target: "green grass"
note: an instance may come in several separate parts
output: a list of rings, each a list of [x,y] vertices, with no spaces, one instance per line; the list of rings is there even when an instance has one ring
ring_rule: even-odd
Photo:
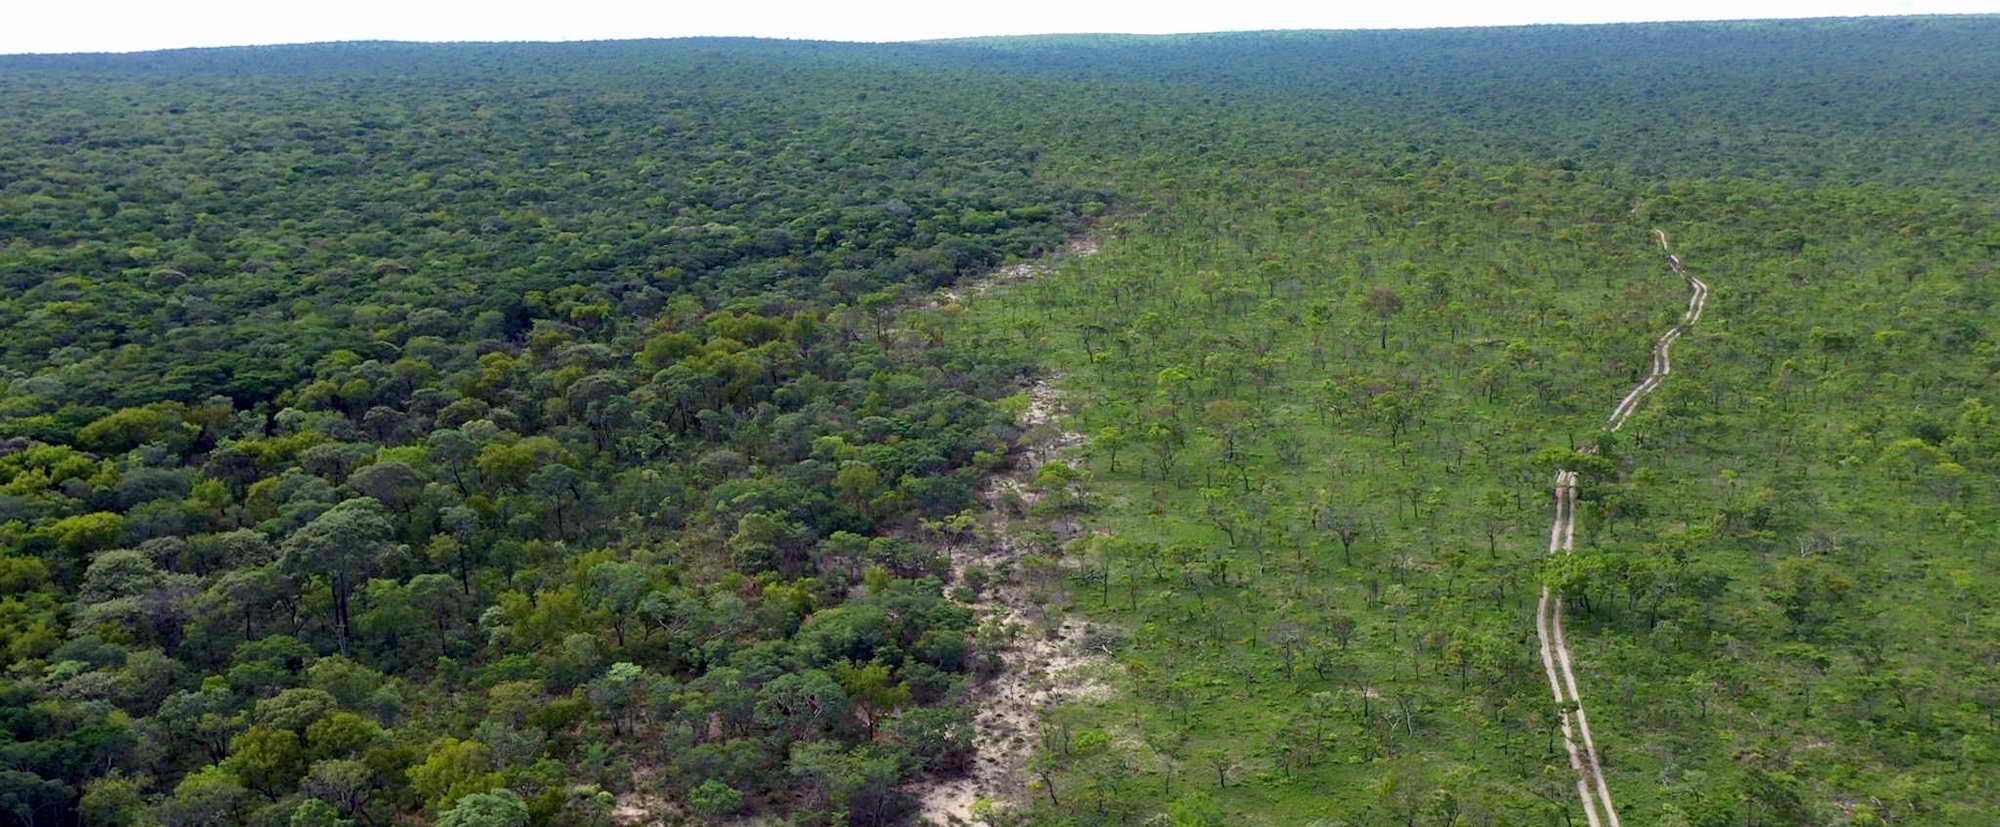
[[[1049,760],[1068,768],[1064,806],[1040,808],[1034,819],[1124,820],[1133,784],[1164,800],[1165,768],[1181,760],[1175,789],[1213,795],[1231,823],[1538,823],[1577,806],[1534,649],[1533,600],[1544,578],[1570,593],[1569,640],[1620,813],[1633,823],[1872,823],[1868,819],[1968,824],[1991,798],[1993,684],[1947,678],[1992,653],[1984,635],[1939,638],[1935,630],[1994,618],[1980,591],[1994,468],[1985,429],[1953,420],[1964,398],[1990,398],[1991,342],[1948,346],[1980,288],[1981,249],[1900,222],[1937,206],[1920,193],[1871,194],[1699,182],[1648,189],[1551,170],[1441,168],[1399,177],[1363,168],[1232,170],[1173,188],[1147,213],[1106,229],[1105,251],[971,310],[978,335],[1046,351],[1076,409],[1072,424],[1092,436],[1089,529],[1109,536],[1071,546],[1077,608],[1126,631],[1124,692],[1105,704],[1063,712]],[[1685,310],[1686,284],[1661,268],[1649,228],[1666,228],[1691,268],[1716,288],[1705,319],[1676,345],[1674,374],[1604,449],[1617,471],[1585,478],[1578,555],[1547,568],[1548,470],[1571,447],[1597,440],[1602,418],[1643,373],[1650,343]],[[1385,338],[1366,296],[1385,287],[1403,299]],[[1957,494],[1938,496],[1946,482],[1884,478],[1895,465],[1956,475]],[[1365,524],[1348,558],[1318,515]],[[1175,428],[1186,436],[1170,466],[1159,462]]]

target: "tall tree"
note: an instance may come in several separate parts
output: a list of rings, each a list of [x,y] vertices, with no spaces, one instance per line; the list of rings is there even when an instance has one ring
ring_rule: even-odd
[[[1380,338],[1379,349],[1386,350],[1386,339],[1390,320],[1403,310],[1404,302],[1400,293],[1392,288],[1384,286],[1370,289],[1365,295],[1362,301],[1364,308],[1378,319],[1380,326]]]
[[[366,580],[381,555],[389,550],[394,530],[379,502],[371,498],[355,498],[341,502],[306,525],[285,540],[281,546],[280,568],[296,577],[324,577],[332,598],[332,618],[341,654],[348,654],[351,626],[350,598],[354,589]]]

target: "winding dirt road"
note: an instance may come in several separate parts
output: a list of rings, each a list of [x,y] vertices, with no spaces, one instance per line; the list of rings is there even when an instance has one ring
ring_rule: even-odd
[[[1560,725],[1572,768],[1577,774],[1577,792],[1590,827],[1622,827],[1598,759],[1598,754],[1571,664],[1571,655],[1564,636],[1563,618],[1564,604],[1561,595],[1544,585],[1538,606],[1537,627],[1541,657],[1555,702],[1562,709]],[[1656,228],[1655,235],[1672,271],[1686,277],[1692,293],[1683,319],[1655,341],[1649,374],[1618,403],[1605,426],[1611,432],[1619,431],[1643,399],[1662,384],[1671,371],[1671,345],[1701,317],[1711,291],[1704,281],[1687,274],[1680,259],[1670,251],[1666,234]],[[1555,516],[1550,532],[1548,554],[1570,554],[1574,548],[1578,475],[1575,471],[1557,470],[1554,481]],[[1594,446],[1582,450],[1594,454]]]

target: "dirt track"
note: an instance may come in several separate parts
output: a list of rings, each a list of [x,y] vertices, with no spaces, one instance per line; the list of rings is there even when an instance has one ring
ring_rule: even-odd
[[[1538,607],[1537,626],[1541,659],[1556,703],[1563,708],[1560,724],[1572,768],[1578,774],[1577,791],[1590,827],[1622,827],[1599,761],[1598,753],[1571,665],[1571,655],[1564,636],[1562,595],[1544,586]],[[1670,268],[1687,279],[1692,293],[1682,320],[1655,341],[1649,374],[1618,403],[1606,424],[1607,431],[1619,431],[1643,399],[1660,385],[1671,372],[1671,349],[1674,342],[1702,316],[1711,290],[1706,283],[1686,273],[1682,261],[1670,251],[1665,233],[1654,230]],[[1578,474],[1572,470],[1557,470],[1554,481],[1555,509],[1548,549],[1550,556],[1574,551]],[[1587,453],[1596,451],[1592,447],[1583,449]]]

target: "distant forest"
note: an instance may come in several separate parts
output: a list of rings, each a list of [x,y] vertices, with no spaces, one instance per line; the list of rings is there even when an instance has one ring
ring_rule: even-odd
[[[988,824],[1541,824],[1570,818],[1543,688],[1516,675],[1533,630],[1511,601],[1549,581],[1576,595],[1597,670],[1715,668],[1673,698],[1590,674],[1629,764],[1611,768],[1643,824],[1973,824],[2000,805],[2000,606],[1990,600],[1996,462],[1990,279],[2000,247],[2000,17],[1974,16],[1403,31],[1054,36],[885,44],[716,39],[550,44],[339,43],[105,55],[0,56],[0,812],[20,825],[603,825],[621,823],[911,824],[922,784],[962,776],[979,755],[981,689],[1023,634],[974,610],[987,590],[1019,585],[1052,625],[1070,613],[1115,631],[1113,700],[1050,714],[1017,795],[982,804]],[[1720,293],[1660,414],[1605,447],[1589,563],[1562,570],[1530,555],[1549,461],[1573,459],[1684,298],[1678,284],[1649,284],[1652,226],[1683,236]],[[1060,375],[1083,452],[1036,470],[1027,383]],[[1055,276],[984,298],[938,292],[1038,259]],[[994,546],[1034,549],[1019,567],[966,569],[954,555]],[[1011,471],[1040,494],[997,506],[981,490]],[[1104,243],[1097,257],[1051,260],[1080,236]],[[1953,608],[1911,615],[1937,589]]]

